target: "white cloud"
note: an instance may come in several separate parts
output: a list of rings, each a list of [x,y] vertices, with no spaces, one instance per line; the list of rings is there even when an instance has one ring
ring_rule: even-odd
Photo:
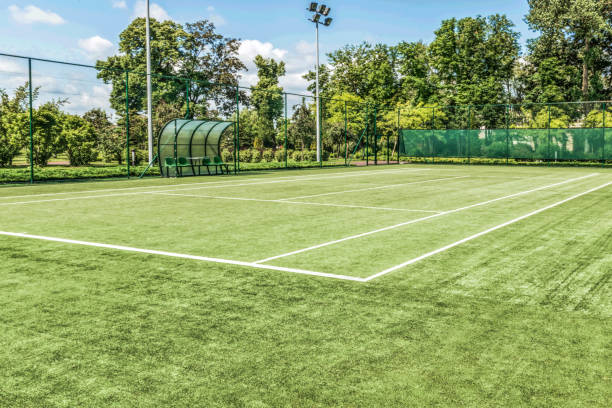
[[[57,25],[65,23],[65,21],[62,17],[55,13],[47,10],[47,11],[41,9],[33,5],[25,6],[23,9],[16,5],[10,5],[8,9],[14,21],[25,24],[41,23],[46,24]]]
[[[172,20],[171,19],[167,12],[159,5],[155,3],[150,3],[150,17],[160,21]],[[146,1],[140,0],[136,2],[134,10],[134,17],[146,17]]]
[[[248,71],[242,73],[241,83],[250,86],[257,84],[257,70],[253,61],[256,55],[261,55],[266,58],[273,58],[277,61],[284,61],[286,64],[286,75],[280,78],[279,83],[287,92],[304,93],[308,93],[306,90],[308,83],[302,76],[306,74],[309,70],[313,70],[315,63],[315,44],[304,41],[298,42],[291,51],[275,47],[271,42],[262,42],[258,40],[243,40],[239,52],[239,56],[241,60],[247,67]]]
[[[113,43],[106,39],[97,35],[92,37],[84,39],[79,39],[78,42],[79,47],[84,50],[88,57],[95,59],[101,59],[108,56],[112,53],[113,49]]]
[[[128,8],[127,7],[127,5],[125,1],[123,0],[114,0],[112,6],[113,8],[124,9]]]
[[[226,24],[226,22],[225,18],[217,13],[215,13],[215,9],[213,6],[209,6],[208,5],[207,10],[209,12],[208,19],[210,21],[217,27],[222,26]]]

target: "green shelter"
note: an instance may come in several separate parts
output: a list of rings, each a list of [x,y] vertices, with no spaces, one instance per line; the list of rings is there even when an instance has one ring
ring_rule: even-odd
[[[233,121],[200,120],[182,119],[173,119],[164,125],[158,135],[158,157],[162,177],[200,175],[200,165],[205,157],[212,159],[216,156],[220,156],[222,138],[225,132],[229,129],[235,130]],[[164,164],[170,162],[177,163],[181,162],[190,164],[182,167],[169,167]]]

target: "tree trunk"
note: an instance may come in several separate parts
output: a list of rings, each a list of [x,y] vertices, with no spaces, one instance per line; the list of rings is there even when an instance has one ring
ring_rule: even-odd
[[[585,38],[585,46],[583,58],[582,69],[582,90],[583,100],[588,100],[588,87],[589,73],[588,69],[587,60],[590,49],[590,42],[589,38]]]

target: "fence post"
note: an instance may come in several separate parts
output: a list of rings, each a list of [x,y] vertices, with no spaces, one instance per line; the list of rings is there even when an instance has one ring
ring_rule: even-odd
[[[287,93],[284,94],[285,120],[285,124],[284,128],[285,138],[284,142],[285,168],[288,168],[288,114],[287,97]]]
[[[391,164],[390,163],[390,151],[389,153],[390,145],[390,136],[391,135],[387,134],[387,165]]]
[[[432,123],[431,128],[432,132],[430,140],[430,143],[432,163],[436,162],[435,161],[434,156],[434,148],[435,128],[435,107],[432,107]]]
[[[401,112],[401,108],[398,108],[397,121],[397,156],[398,166],[400,163],[400,148],[401,144],[400,140],[401,134],[401,126],[400,122]]]
[[[189,98],[190,86],[190,79],[187,79],[186,82],[186,111],[187,109],[186,116],[188,118],[190,118],[190,102]]]
[[[367,131],[369,123],[370,118],[369,117],[369,106],[370,105],[366,104],[366,135],[365,133],[366,139],[366,166],[369,166],[369,135]]]
[[[374,147],[375,165],[378,165],[377,156],[378,152],[377,133],[377,120],[378,108],[376,104],[374,107],[374,122],[373,133],[374,133],[373,137]]]
[[[550,152],[551,144],[551,109],[550,104],[547,105],[548,113],[548,132],[547,139],[548,137],[547,154],[547,161],[550,162],[551,158]]]
[[[29,95],[29,133],[30,153],[29,157],[30,165],[30,183],[34,183],[34,175],[33,150],[34,146],[33,141],[33,102],[32,79],[32,62],[31,58],[28,58]]]
[[[471,152],[471,144],[470,139],[471,139],[470,135],[471,127],[471,105],[468,105],[468,122],[467,139],[468,151],[468,155],[467,160],[468,158],[468,164],[470,164]]]
[[[602,122],[602,167],[605,167],[605,139],[606,119],[606,102],[603,102],[602,107],[602,115],[603,113]]]
[[[240,119],[239,105],[240,99],[239,92],[239,88],[237,85],[236,90],[236,103],[237,107],[236,114],[236,129],[237,127],[236,136],[236,151],[237,163],[237,167],[238,173],[240,170],[240,141],[239,137],[240,129],[239,131]]]
[[[345,166],[348,166],[348,147],[347,128],[348,119],[347,116],[347,103],[348,102],[344,101],[344,125],[345,145]]]
[[[506,115],[505,119],[506,125],[506,163],[508,166],[509,162],[509,110],[510,106],[508,103],[506,106]]]
[[[129,72],[127,69],[125,72],[125,111],[126,119],[125,117],[126,125],[126,158],[127,174],[128,180],[130,177],[130,135],[129,128],[130,130],[129,113]]]

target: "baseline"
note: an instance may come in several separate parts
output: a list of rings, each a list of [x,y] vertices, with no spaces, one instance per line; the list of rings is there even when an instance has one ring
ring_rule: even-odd
[[[410,169],[408,170],[386,170],[370,171],[338,172],[334,174],[344,174],[341,176],[328,176],[322,177],[300,176],[300,178],[280,179],[275,179],[259,182],[251,182],[234,184],[214,185],[209,184],[224,183],[222,182],[196,183],[184,184],[178,186],[187,186],[200,185],[198,187],[179,189],[175,189],[176,186],[152,186],[134,187],[128,189],[160,187],[169,187],[171,189],[151,191],[141,191],[126,193],[104,194],[99,194],[88,196],[84,196],[23,201],[7,203],[0,203],[0,206],[20,205],[27,204],[61,201],[114,197],[148,194],[152,194],[165,192],[188,191],[212,188],[226,188],[256,185],[297,182],[302,181],[325,180],[329,179],[376,175],[381,174],[388,174],[423,171],[430,169],[418,169],[414,170]],[[87,192],[68,192],[66,193],[47,193],[50,194],[83,194]],[[0,197],[8,199],[9,198],[28,197],[30,196],[14,196],[10,197]],[[111,190],[94,190],[91,192],[102,192]],[[252,179],[255,180],[266,180],[266,178]]]
[[[256,264],[249,262],[208,257],[146,249],[117,245],[108,244],[52,237],[35,235],[23,233],[19,233],[0,231],[0,235],[5,236],[47,241],[85,246],[139,253],[186,259],[247,267],[285,272],[351,281],[364,282],[364,278],[305,270],[299,269]]]

